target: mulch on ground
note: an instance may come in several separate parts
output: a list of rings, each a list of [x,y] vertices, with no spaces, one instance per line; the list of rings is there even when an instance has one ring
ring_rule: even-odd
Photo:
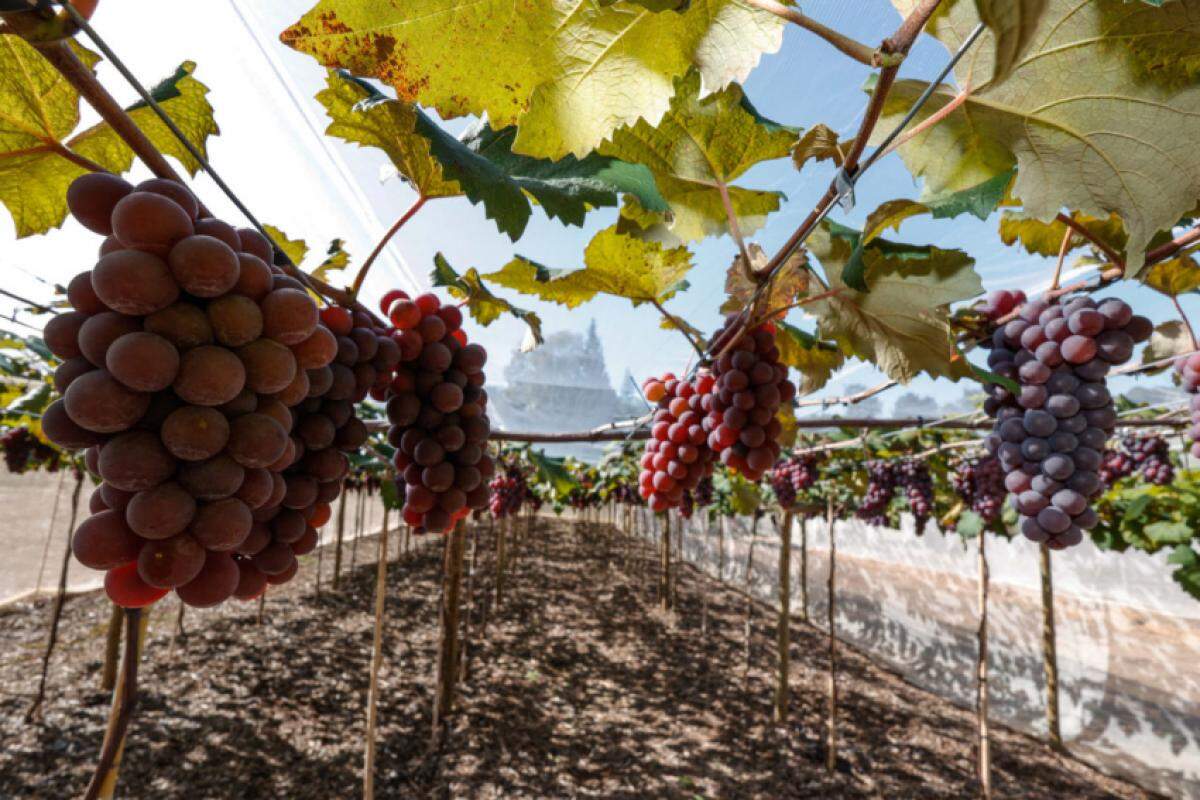
[[[961,798],[976,795],[973,715],[902,681],[847,647],[839,647],[839,747],[836,773],[825,772],[826,635],[802,623],[793,625],[790,718],[784,726],[773,723],[775,614],[766,605],[749,605],[751,638],[746,647],[747,599],[685,566],[678,574],[675,611],[658,610],[656,553],[610,536],[610,530],[542,519],[516,549],[501,608],[494,607],[492,540],[486,525],[478,531],[474,578],[464,578],[464,610],[471,610],[467,680],[442,742],[432,746],[430,734],[441,566],[441,548],[426,545],[399,556],[389,570],[385,658],[381,678],[376,796],[391,798]],[[140,680],[140,700],[127,742],[118,794],[128,798],[342,798],[360,796],[365,706],[373,622],[374,563],[344,573],[339,591],[330,591],[328,550],[320,594],[316,590],[316,554],[306,557],[298,579],[269,593],[260,624],[255,603],[185,613],[183,636],[176,633],[176,601],[164,600],[152,615]],[[81,795],[98,755],[110,701],[98,683],[110,606],[101,594],[71,598],[65,610],[43,718],[29,725],[22,720],[37,683],[49,605],[45,600],[0,611],[0,797],[57,798]],[[1143,798],[1151,795],[1066,757],[1023,735],[993,726],[993,795],[1005,798]],[[378,549],[374,539],[359,544],[359,560]]]

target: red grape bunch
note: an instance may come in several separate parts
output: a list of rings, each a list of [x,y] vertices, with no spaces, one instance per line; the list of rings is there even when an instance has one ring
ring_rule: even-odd
[[[997,421],[985,442],[990,453],[996,456],[1005,474],[1005,486],[1020,517],[1020,530],[1030,539],[1056,549],[1078,544],[1099,519],[1089,503],[1103,488],[1099,472],[1105,446],[1118,418],[1105,379],[1110,369],[1129,360],[1136,344],[1149,338],[1153,325],[1118,298],[1098,302],[1087,296],[1050,301],[1034,300],[1022,305],[1017,316],[996,329],[990,343],[989,368],[1020,385],[1017,395],[998,384],[990,384],[983,409]]]
[[[6,431],[0,438],[0,445],[3,449],[6,466],[10,473],[18,474],[44,467],[49,472],[56,472],[60,465],[60,452],[40,440],[25,426],[18,426]]]
[[[781,427],[775,415],[782,404],[791,402],[795,395],[795,387],[787,377],[787,367],[780,363],[774,325],[765,323],[743,332],[738,323],[738,314],[731,314],[713,340],[713,347],[719,352],[735,336],[734,345],[713,364],[714,384],[701,403],[704,410],[703,428],[708,434],[707,444],[726,466],[736,470],[751,481],[757,481],[776,463],[781,449],[778,443]]]
[[[770,472],[771,486],[782,509],[794,508],[798,494],[811,487],[816,482],[819,460],[815,455],[793,456],[776,464]]]
[[[985,525],[990,525],[1000,518],[1004,499],[1007,492],[1004,482],[1004,473],[997,459],[991,455],[975,459],[964,459],[959,461],[951,478],[952,485],[965,504],[981,518]]]
[[[46,344],[62,361],[53,378],[61,396],[45,410],[41,423],[48,438],[65,449],[87,449],[85,463],[103,481],[92,499],[92,515],[75,530],[72,550],[84,566],[107,571],[105,587],[113,602],[129,607],[149,605],[173,589],[185,604],[211,607],[233,596],[245,600],[295,576],[298,555],[310,551],[346,468],[345,455],[320,456],[354,416],[348,402],[322,442],[310,437],[308,421],[336,394],[328,381],[338,344],[302,285],[272,266],[273,250],[264,235],[202,215],[196,198],[179,183],[156,179],[134,186],[114,175],[99,173],[79,177],[68,190],[68,206],[77,221],[105,237],[96,266],[72,278],[66,292],[73,311],[55,316],[43,331]]]
[[[1166,439],[1159,435],[1151,435],[1142,437],[1126,436],[1122,441],[1122,446],[1132,462],[1132,468],[1137,470],[1145,481],[1154,485],[1168,485],[1174,480],[1174,469],[1170,456],[1170,449]]]
[[[681,506],[685,493],[696,488],[703,477],[711,475],[713,453],[706,444],[706,435],[701,423],[703,414],[702,402],[711,396],[714,378],[705,371],[690,379],[679,379],[669,372],[659,379],[648,379],[642,386],[646,400],[656,404],[650,436],[640,462],[639,491],[652,511],[659,512]]]
[[[405,482],[404,521],[419,533],[447,531],[471,510],[487,508],[490,493],[488,483],[496,470],[485,450],[490,432],[484,370],[488,353],[480,344],[467,342],[460,309],[452,305],[443,306],[437,296],[428,292],[413,298],[395,289],[384,296],[381,305],[396,328],[395,341],[399,345],[400,363],[387,391],[387,413],[391,426],[387,437],[396,450],[393,463]]]
[[[517,515],[528,497],[529,492],[525,477],[520,469],[510,466],[494,476],[489,485],[491,495],[488,507],[494,517],[499,518]]]
[[[895,463],[883,460],[871,460],[866,463],[868,478],[867,490],[856,512],[857,517],[874,526],[884,526],[888,523],[887,516],[888,509],[894,497],[899,477],[898,467]]]

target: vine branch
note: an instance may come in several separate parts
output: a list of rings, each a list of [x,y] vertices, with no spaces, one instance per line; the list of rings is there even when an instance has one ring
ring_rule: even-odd
[[[1052,290],[1059,288],[1065,258],[1068,251],[1071,239],[1074,234],[1072,229],[1068,228],[1065,232],[1061,242],[1056,265],[1051,284],[1049,288]]]
[[[662,303],[655,298],[649,300],[654,306],[673,327],[680,332],[688,342],[690,346],[694,349],[701,361],[706,360],[706,354],[702,346],[693,337],[680,321],[676,317],[666,310]]]
[[[1090,231],[1067,214],[1059,213],[1055,219],[1068,227],[1069,231],[1072,231],[1091,243],[1103,252],[1110,262],[1124,270],[1124,260],[1113,248],[1102,241]]]
[[[839,51],[862,64],[869,66],[878,66],[880,61],[880,52],[812,19],[793,7],[785,6],[774,0],[746,0],[747,4],[772,14],[813,33],[825,40]]]

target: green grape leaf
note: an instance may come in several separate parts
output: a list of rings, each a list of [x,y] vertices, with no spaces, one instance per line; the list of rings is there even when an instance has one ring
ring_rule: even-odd
[[[543,343],[540,318],[536,313],[514,306],[506,300],[495,295],[490,291],[475,268],[470,268],[460,276],[439,251],[434,258],[434,268],[431,274],[431,285],[447,288],[450,294],[459,300],[465,300],[471,317],[482,326],[487,327],[504,313],[509,313],[526,324],[535,343]]]
[[[460,195],[462,191],[455,181],[444,176],[442,167],[432,153],[430,140],[418,130],[418,121],[425,116],[414,105],[388,98],[370,84],[340,70],[328,70],[326,77],[326,87],[315,96],[331,120],[325,133],[351,143],[383,150],[402,177],[423,197],[434,198]]]
[[[900,226],[906,219],[928,213],[935,219],[950,219],[966,212],[984,220],[1001,205],[1006,190],[1015,174],[1011,171],[999,175],[972,187],[927,198],[923,201],[902,198],[884,202],[869,215],[864,225],[862,243],[866,243],[882,235],[889,228],[899,231]]]
[[[1191,156],[1200,133],[1200,84],[1146,78],[1143,59],[1125,43],[1151,41],[1157,58],[1190,56],[1200,33],[1200,0],[1183,0],[1154,9],[1112,3],[1047,0],[1025,54],[1002,81],[993,75],[997,38],[986,32],[954,72],[959,85],[972,88],[966,100],[941,121],[899,148],[910,171],[924,180],[929,194],[976,184],[1018,165],[1013,192],[1031,218],[1050,222],[1063,207],[1101,220],[1114,213],[1121,217],[1129,239],[1124,253],[1127,275],[1135,275],[1143,265],[1146,248],[1158,232],[1169,228],[1194,208],[1200,192],[1200,159]],[[959,2],[931,22],[930,32],[953,51],[980,20],[973,3]],[[878,131],[880,136],[910,108],[926,83],[906,79],[897,83],[889,95]],[[917,116],[919,122],[942,109],[958,92],[954,87],[940,86]],[[914,0],[895,0],[900,7]]]
[[[807,268],[807,256],[803,250],[797,250],[777,271],[769,289],[759,299],[761,313],[786,308],[808,292],[810,274]],[[757,243],[747,243],[747,249],[752,263],[748,270],[741,255],[737,254],[727,271],[725,285],[726,299],[719,308],[720,313],[726,314],[738,311],[750,304],[758,285],[756,280],[748,276],[747,272],[760,272],[770,260]]]
[[[764,224],[768,214],[778,209],[782,196],[779,192],[752,190],[730,184],[757,163],[786,156],[796,141],[797,131],[762,118],[747,102],[740,86],[734,84],[715,94],[702,97],[700,74],[694,71],[676,81],[676,92],[668,111],[655,126],[641,120],[631,127],[617,129],[599,149],[600,154],[647,166],[670,207],[670,217],[647,229],[646,236],[666,244],[685,243],[713,235],[729,234],[729,222],[722,194],[726,192],[742,235],[748,236]],[[654,211],[639,199],[642,211]]]
[[[1191,540],[1193,533],[1191,526],[1184,522],[1159,521],[1145,526],[1142,531],[1150,541],[1156,545],[1185,544]]]
[[[986,527],[982,517],[976,512],[969,510],[965,510],[958,517],[955,529],[958,534],[967,539],[972,539],[981,535],[984,531]]]
[[[783,321],[776,321],[776,344],[780,351],[780,361],[786,365],[797,370],[801,375],[801,380],[798,386],[798,393],[802,395],[810,394],[822,388],[828,381],[834,372],[845,364],[845,356],[837,346],[819,340],[810,334]]]
[[[752,483],[738,473],[730,471],[730,478],[731,490],[730,501],[732,508],[737,514],[745,516],[754,514],[760,507],[762,503],[762,488],[756,483]]]
[[[405,499],[400,491],[396,481],[389,476],[385,476],[381,484],[381,498],[385,509],[396,511],[402,509]]]
[[[1181,320],[1168,320],[1156,326],[1142,354],[1142,364],[1149,364],[1173,357],[1191,353],[1194,349],[1192,345],[1191,338]],[[1170,367],[1169,363],[1161,366],[1153,371],[1161,371]]]
[[[307,243],[300,239],[291,239],[279,228],[265,223],[263,227],[277,249],[281,251],[290,259],[292,264],[298,267],[303,261],[309,250]]]
[[[793,163],[797,170],[802,169],[809,160],[821,161],[832,160],[839,169],[844,162],[845,154],[853,147],[854,139],[840,141],[835,131],[823,124],[819,124],[804,132],[792,150]]]
[[[31,387],[19,397],[6,406],[6,412],[24,415],[40,415],[50,403],[54,393],[52,387],[49,383],[40,383]]]
[[[11,214],[18,238],[41,233],[61,225],[67,214],[65,194],[72,181],[89,170],[64,155],[73,152],[113,172],[122,173],[131,168],[134,154],[106,124],[100,123],[69,138],[80,122],[78,93],[38,52],[16,35],[0,36],[0,201]],[[187,61],[173,76],[154,90],[164,107],[203,152],[207,136],[218,132],[205,96],[208,89],[190,76],[195,66]],[[179,159],[192,173],[198,166],[183,147],[144,105],[131,106],[131,114],[159,149]],[[93,67],[100,57],[73,43],[73,50],[87,66]]]
[[[840,290],[832,297],[814,302],[805,308],[818,318],[820,336],[835,339],[844,352],[872,362],[892,378],[905,384],[922,372],[935,376],[960,377],[961,357],[952,343],[947,304],[975,297],[983,290],[980,279],[973,269],[973,260],[961,251],[896,244],[878,238],[863,249],[863,281],[872,288],[864,294],[843,281],[843,269],[854,252],[859,232],[825,221],[809,239],[810,251],[824,266],[831,290]]]
[[[543,451],[530,449],[525,451],[538,476],[539,481],[550,485],[559,497],[563,497],[575,489],[581,488],[579,483],[567,470],[564,459],[547,456]]]
[[[1046,10],[1047,0],[975,0],[980,19],[988,26],[995,38],[993,80],[1002,80],[1013,70],[1032,43],[1041,16]]]
[[[1138,275],[1138,280],[1147,286],[1165,295],[1173,297],[1193,291],[1200,287],[1200,265],[1194,257],[1197,250],[1193,250],[1150,266]]]
[[[281,36],[281,41],[327,65],[390,83],[400,99],[432,107],[444,118],[485,114],[497,127],[520,126],[514,149],[525,154],[558,159],[569,153],[583,158],[616,128],[645,119],[654,125],[667,109],[674,88],[672,81],[696,66],[709,92],[746,77],[764,53],[777,51],[782,41],[782,19],[736,0],[692,0],[683,11],[658,13],[664,3],[639,4],[626,2],[535,0],[516,5],[506,0],[411,0],[402,4],[383,0],[321,0]]]
[[[311,271],[312,277],[328,282],[332,272],[348,269],[350,261],[350,254],[344,249],[345,241],[338,238],[332,240],[326,251],[326,257],[319,266]]]
[[[684,278],[691,266],[690,253],[683,247],[669,249],[655,242],[645,241],[621,234],[612,226],[597,233],[586,248],[584,255],[585,268],[567,272],[550,270],[532,261],[518,256],[498,271],[481,276],[496,284],[574,309],[601,293],[629,299],[635,306],[647,302],[664,302],[688,286]]]

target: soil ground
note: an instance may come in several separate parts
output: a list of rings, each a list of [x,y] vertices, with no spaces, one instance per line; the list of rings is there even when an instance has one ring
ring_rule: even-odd
[[[974,796],[974,715],[903,681],[842,644],[838,653],[838,767],[826,774],[827,637],[799,621],[792,625],[790,718],[785,726],[771,723],[775,670],[775,612],[686,567],[678,572],[675,612],[658,610],[656,554],[598,528],[542,519],[516,550],[502,606],[494,607],[491,536],[480,529],[474,578],[465,578],[465,609],[474,608],[469,635],[469,673],[441,747],[431,748],[430,725],[442,553],[434,540],[400,555],[388,573],[386,648],[381,680],[376,794],[387,798],[959,798]],[[229,604],[210,611],[186,611],[184,636],[175,634],[176,602],[163,601],[152,615],[140,680],[140,699],[125,750],[118,795],[130,798],[337,798],[359,796],[374,587],[376,542],[360,541],[357,569],[343,574],[340,592],[329,590],[330,553],[325,550],[322,591],[315,591],[317,553],[306,557],[297,580],[268,594],[260,624],[256,604]],[[22,719],[37,682],[49,603],[14,604],[0,615],[0,797],[55,798],[81,794],[99,750],[109,704],[98,679],[110,606],[102,595],[88,594],[67,602],[42,721],[27,725]],[[993,795],[1004,798],[1143,798],[1151,795],[1052,751],[1032,738],[993,726]]]

